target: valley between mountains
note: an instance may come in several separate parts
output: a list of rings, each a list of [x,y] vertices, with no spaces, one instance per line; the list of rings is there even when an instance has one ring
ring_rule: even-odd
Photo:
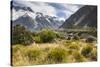
[[[14,1],[12,1],[11,4],[11,26],[11,45],[12,55],[11,53],[12,59],[11,58],[13,67],[14,66],[31,65],[50,64],[70,63],[81,62],[86,62],[97,61],[97,6],[87,5],[83,5],[80,7],[75,11],[67,18],[64,18],[52,15],[48,15],[42,12],[38,11],[37,12],[31,7],[24,4],[24,5],[18,2]],[[46,6],[47,8],[47,4],[51,5],[52,6],[58,5],[59,4],[53,3],[47,3]],[[27,4],[33,4],[33,3],[34,2],[31,2]],[[38,4],[39,3],[35,3],[34,4]],[[40,3],[43,5],[45,5],[41,3],[43,2]],[[61,5],[59,3],[60,7]],[[49,8],[48,12],[50,10]],[[34,5],[33,7],[35,7]],[[44,9],[43,11],[45,11]]]

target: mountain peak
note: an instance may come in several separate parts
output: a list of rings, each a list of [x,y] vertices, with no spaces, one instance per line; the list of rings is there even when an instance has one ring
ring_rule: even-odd
[[[30,17],[28,13],[26,13],[21,17]]]

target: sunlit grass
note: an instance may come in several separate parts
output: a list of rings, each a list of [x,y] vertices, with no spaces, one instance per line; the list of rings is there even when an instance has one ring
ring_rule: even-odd
[[[52,43],[35,43],[31,45],[27,46],[24,46],[20,44],[18,45],[19,44],[15,45],[12,45],[12,63],[14,66],[19,65],[26,65],[41,64],[48,64],[63,63],[68,63],[79,62],[92,61],[96,61],[97,59],[97,49],[94,45],[93,43],[87,43],[77,40],[76,41],[74,40],[70,41],[66,40],[61,40],[60,42]]]

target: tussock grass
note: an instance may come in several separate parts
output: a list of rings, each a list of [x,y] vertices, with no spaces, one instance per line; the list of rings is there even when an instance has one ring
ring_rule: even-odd
[[[54,62],[55,63],[60,63],[65,61],[67,57],[66,58],[67,54],[67,51],[65,49],[58,47],[56,48],[55,48],[49,51],[47,58],[49,62],[50,63]]]
[[[75,41],[61,40],[60,42],[52,43],[41,43],[37,44],[37,43],[27,46],[19,45],[21,44],[13,45],[12,46],[12,63],[14,66],[23,65],[27,65],[42,64],[49,64],[62,63],[66,63],[79,62],[92,61],[96,61],[97,59],[97,49],[94,45],[93,47],[93,43],[91,46],[91,43],[86,43],[78,40],[77,42],[77,40]]]

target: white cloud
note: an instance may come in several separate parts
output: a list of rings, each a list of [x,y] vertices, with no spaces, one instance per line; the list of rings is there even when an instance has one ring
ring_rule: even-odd
[[[70,4],[63,4],[63,5],[66,9],[67,10],[71,11],[72,13],[76,12],[79,8],[83,6],[83,5]]]
[[[19,1],[15,0],[13,0],[18,2],[16,3],[22,4],[20,5],[31,7],[33,11],[38,12],[40,12],[44,14],[44,15],[57,16],[58,18],[57,13],[62,12],[65,14],[64,17],[61,17],[67,19],[70,15],[77,11],[81,6],[81,5],[65,4],[59,4],[59,5],[64,7],[64,10],[59,9],[55,9],[57,8],[53,6],[48,3],[44,2],[40,2],[26,1],[21,1],[17,0]]]
[[[33,3],[30,5],[32,9],[36,12],[40,12],[46,15],[55,15],[56,13],[56,9],[48,4],[47,3],[43,3],[39,2],[38,4]]]
[[[14,9],[12,9],[12,20],[15,20],[19,17],[25,14],[25,12],[21,10],[17,11]]]
[[[36,12],[40,12],[47,15],[55,15],[56,13],[56,9],[48,4],[44,2],[37,2],[25,1],[17,1],[17,3],[19,3],[23,6],[27,6],[32,8],[32,10]]]

